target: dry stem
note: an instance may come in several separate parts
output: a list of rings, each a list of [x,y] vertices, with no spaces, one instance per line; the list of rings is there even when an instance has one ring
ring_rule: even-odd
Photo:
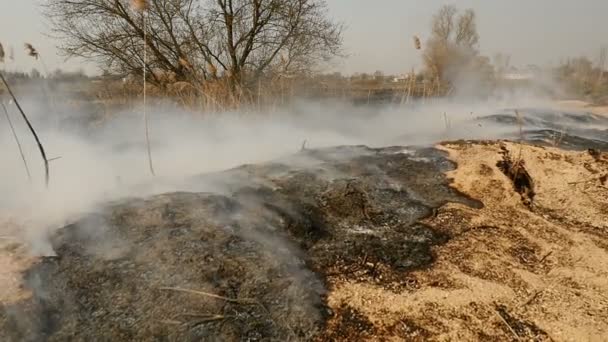
[[[6,107],[3,102],[0,102],[0,104],[2,107],[11,130],[16,143],[27,174],[28,179],[31,183],[31,175],[22,147],[11,120],[10,117],[9,113]]]
[[[3,74],[0,72],[0,78],[6,87],[11,97],[15,103],[18,109],[36,141],[44,163],[45,171],[45,183],[48,188],[49,181],[49,165],[43,145],[42,145],[38,136],[14,94],[11,89]]]
[[[211,298],[222,300],[233,303],[249,305],[258,305],[263,306],[259,302],[253,299],[246,298],[242,299],[234,298],[230,298],[210,293],[201,291],[187,289],[175,287],[161,287],[160,290],[167,291],[171,291],[187,293],[194,294]]]

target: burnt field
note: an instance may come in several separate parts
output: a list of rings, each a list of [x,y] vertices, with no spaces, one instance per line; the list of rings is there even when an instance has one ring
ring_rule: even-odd
[[[228,171],[234,177],[257,179],[246,186],[237,188],[228,196],[205,193],[175,193],[109,206],[104,211],[60,230],[52,240],[57,256],[43,259],[26,272],[26,285],[32,293],[32,298],[6,308],[3,319],[5,338],[16,340],[64,339],[73,336],[83,339],[131,340],[163,339],[178,340],[306,340],[332,333],[324,331],[327,319],[340,314],[328,307],[325,300],[332,279],[377,283],[394,292],[407,287],[407,272],[425,268],[433,263],[432,247],[449,240],[448,229],[440,231],[419,222],[424,217],[432,216],[438,207],[449,201],[480,205],[451,189],[443,173],[453,167],[443,153],[428,148],[406,153],[402,148],[372,149],[361,147],[341,147],[327,150],[304,151],[293,158],[314,158],[320,162],[315,168],[299,170],[280,164],[246,166]]]
[[[3,239],[1,263],[8,263],[7,275],[23,281],[11,282],[2,294],[0,339],[8,341],[119,340],[190,341],[307,341],[487,339],[567,340],[606,336],[606,266],[608,260],[606,182],[608,168],[603,117],[561,114],[557,116],[526,112],[524,131],[504,135],[529,141],[486,140],[445,142],[435,147],[387,147],[345,146],[316,149],[303,148],[297,153],[268,163],[252,164],[183,180],[187,184],[214,184],[210,191],[172,192],[138,198],[119,198],[48,235],[54,255],[32,259],[22,245]],[[472,119],[471,125],[519,125],[512,114]],[[568,134],[553,123],[570,119]]]

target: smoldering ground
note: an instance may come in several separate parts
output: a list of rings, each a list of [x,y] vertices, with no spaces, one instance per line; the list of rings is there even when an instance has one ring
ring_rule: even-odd
[[[29,254],[50,256],[26,273],[26,285],[33,293],[31,301],[8,307],[3,318],[11,338],[37,338],[50,335],[69,336],[72,321],[88,327],[80,332],[91,337],[98,333],[94,327],[103,325],[109,336],[125,338],[155,334],[177,338],[264,337],[305,339],[317,333],[324,316],[330,314],[323,307],[324,284],[318,274],[337,272],[356,279],[383,279],[387,286],[400,287],[401,272],[431,263],[430,247],[445,240],[444,236],[415,222],[445,201],[468,201],[448,188],[443,172],[451,167],[444,157],[422,147],[447,139],[488,139],[518,137],[519,127],[512,108],[547,108],[546,100],[517,96],[475,103],[447,100],[409,106],[359,107],[346,104],[299,102],[283,109],[260,113],[236,112],[199,116],[162,102],[148,108],[151,119],[152,157],[158,176],[148,174],[142,118],[139,110],[116,113],[109,119],[94,125],[85,112],[70,111],[57,104],[53,109],[25,95],[23,104],[35,124],[51,158],[60,157],[51,163],[51,184],[46,190],[36,148],[22,123],[14,119],[34,180],[29,183],[9,130],[1,135],[2,176],[0,180],[2,219],[2,234],[11,235],[27,245]],[[582,137],[592,131],[597,141],[605,135],[602,118],[543,110],[523,110],[526,134],[541,129],[557,132],[563,125]],[[223,305],[212,300],[204,301],[205,314],[192,329],[177,332],[147,319],[164,319],[166,324],[190,324],[183,314],[200,314],[201,305],[175,293],[177,287],[254,300]],[[373,149],[369,147],[418,146]],[[175,290],[157,292],[164,286]],[[230,321],[229,325],[206,325]]]
[[[473,103],[456,100],[444,100],[410,106],[358,107],[336,102],[298,102],[289,107],[262,113],[211,113],[202,117],[179,109],[166,103],[159,103],[149,107],[152,155],[158,177],[152,177],[147,169],[144,134],[140,107],[132,111],[114,113],[110,119],[92,125],[88,112],[79,112],[55,100],[52,107],[43,99],[24,93],[23,106],[31,117],[50,158],[59,158],[51,161],[51,182],[48,189],[44,188],[41,162],[35,144],[13,106],[8,106],[21,141],[33,180],[29,182],[8,125],[3,122],[0,138],[2,176],[0,180],[0,208],[4,219],[9,218],[20,227],[19,234],[34,247],[34,253],[53,253],[42,243],[54,229],[69,223],[81,214],[93,211],[102,203],[127,197],[138,197],[174,191],[220,191],[230,184],[231,180],[205,182],[193,176],[232,168],[242,164],[253,164],[282,158],[289,164],[285,158],[301,149],[345,145],[389,146],[394,145],[429,145],[441,140],[456,139],[490,139],[507,137],[518,129],[513,124],[483,118],[493,115],[515,117],[510,108],[546,108],[549,103],[546,99],[519,96],[494,98],[486,101]],[[316,161],[299,158],[297,167],[313,166]],[[559,131],[560,115],[551,118],[552,129]],[[528,121],[529,125],[546,126],[550,121]],[[564,125],[572,129],[574,121],[564,117]],[[595,123],[578,121],[587,128]],[[61,98],[61,94],[53,94],[53,98]]]

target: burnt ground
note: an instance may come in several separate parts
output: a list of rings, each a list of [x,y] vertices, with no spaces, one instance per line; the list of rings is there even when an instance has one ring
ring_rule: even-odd
[[[339,147],[325,150],[304,150],[293,159],[315,161],[303,168],[279,162],[255,166],[250,165],[211,176],[229,185],[225,193],[171,193],[144,199],[134,199],[109,205],[103,210],[58,231],[50,241],[58,256],[40,260],[25,272],[25,284],[32,297],[7,305],[0,312],[0,339],[4,341],[114,341],[125,340],[167,341],[346,340],[358,336],[357,331],[371,332],[370,322],[347,305],[332,309],[327,302],[327,294],[334,281],[374,284],[395,293],[411,288],[410,271],[427,269],[435,259],[434,247],[450,240],[449,226],[459,221],[447,222],[441,230],[422,223],[421,219],[435,216],[438,208],[450,201],[481,209],[481,204],[466,197],[450,187],[444,173],[454,167],[443,152],[433,149],[404,150],[400,148],[371,149],[366,147]],[[236,178],[250,180],[246,182],[231,182]]]
[[[57,257],[40,259],[24,267],[2,257],[6,247],[0,247],[0,266],[10,266],[9,274],[23,271],[24,291],[12,301],[2,300],[0,341],[359,341],[493,340],[573,341],[608,340],[608,191],[608,132],[603,128],[608,120],[598,116],[524,112],[525,129],[506,138],[527,140],[525,144],[503,141],[456,141],[433,148],[370,148],[358,145],[306,151],[272,163],[245,166],[188,180],[186,184],[206,184],[209,192],[171,193],[140,199],[126,199],[112,204],[58,231],[50,238]],[[515,116],[504,114],[483,119],[518,126]]]

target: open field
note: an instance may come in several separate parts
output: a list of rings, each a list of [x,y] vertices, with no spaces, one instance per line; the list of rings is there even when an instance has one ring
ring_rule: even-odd
[[[608,341],[608,62],[606,1],[471,2],[471,9],[432,1],[307,0],[21,0],[0,2],[0,342],[107,341],[313,342],[392,341]]]
[[[456,190],[481,202],[482,206],[448,192],[443,195],[429,179],[415,179],[416,168],[424,165],[396,151],[361,152],[363,156],[334,165],[337,169],[352,168],[351,176],[329,180],[305,170],[282,170],[280,165],[257,166],[233,171],[257,174],[275,189],[239,190],[227,199],[204,194],[169,194],[106,209],[107,219],[92,217],[61,230],[52,242],[58,256],[28,261],[18,256],[24,252],[6,243],[1,256],[10,265],[2,270],[6,281],[2,304],[9,309],[3,318],[3,339],[16,340],[52,336],[60,341],[65,336],[144,339],[161,334],[177,339],[208,335],[228,339],[256,334],[262,338],[307,338],[317,334],[319,339],[346,340],[406,339],[410,340],[479,339],[603,340],[606,336],[606,266],[608,259],[606,231],[606,154],[595,157],[585,152],[571,152],[511,143],[465,142],[440,146],[458,166],[446,175]],[[521,152],[528,173],[534,183],[534,197],[531,206],[525,206],[510,180],[497,166],[503,145],[512,156]],[[242,300],[233,304],[224,300],[162,291],[163,286],[196,290]],[[377,163],[392,164],[384,180],[358,173]],[[22,289],[15,285],[25,268],[16,265],[30,264]],[[81,234],[97,224],[95,239]],[[244,205],[261,195],[262,207]],[[275,220],[275,232],[266,232],[269,218]],[[246,303],[252,299],[264,306],[264,312]],[[134,291],[141,294],[133,301],[123,296]],[[128,274],[129,282],[115,282]],[[406,203],[416,193],[416,202]],[[246,278],[232,272],[247,272]],[[269,285],[268,292],[258,292]]]
[[[244,338],[264,340],[553,340],[557,341],[602,340],[608,337],[606,327],[608,244],[606,232],[608,158],[601,141],[566,135],[560,143],[566,151],[541,138],[543,129],[524,133],[538,145],[508,141],[448,141],[431,148],[409,147],[372,148],[357,146],[306,149],[286,158],[198,176],[198,182],[216,185],[212,192],[171,192],[144,198],[115,200],[49,235],[53,256],[33,258],[17,239],[21,221],[4,212],[2,250],[3,312],[0,316],[2,340],[63,340],[73,335],[83,339],[146,340],[162,337],[171,340],[240,340]],[[571,117],[586,123],[585,115]],[[533,120],[537,114],[527,114],[525,120]]]

